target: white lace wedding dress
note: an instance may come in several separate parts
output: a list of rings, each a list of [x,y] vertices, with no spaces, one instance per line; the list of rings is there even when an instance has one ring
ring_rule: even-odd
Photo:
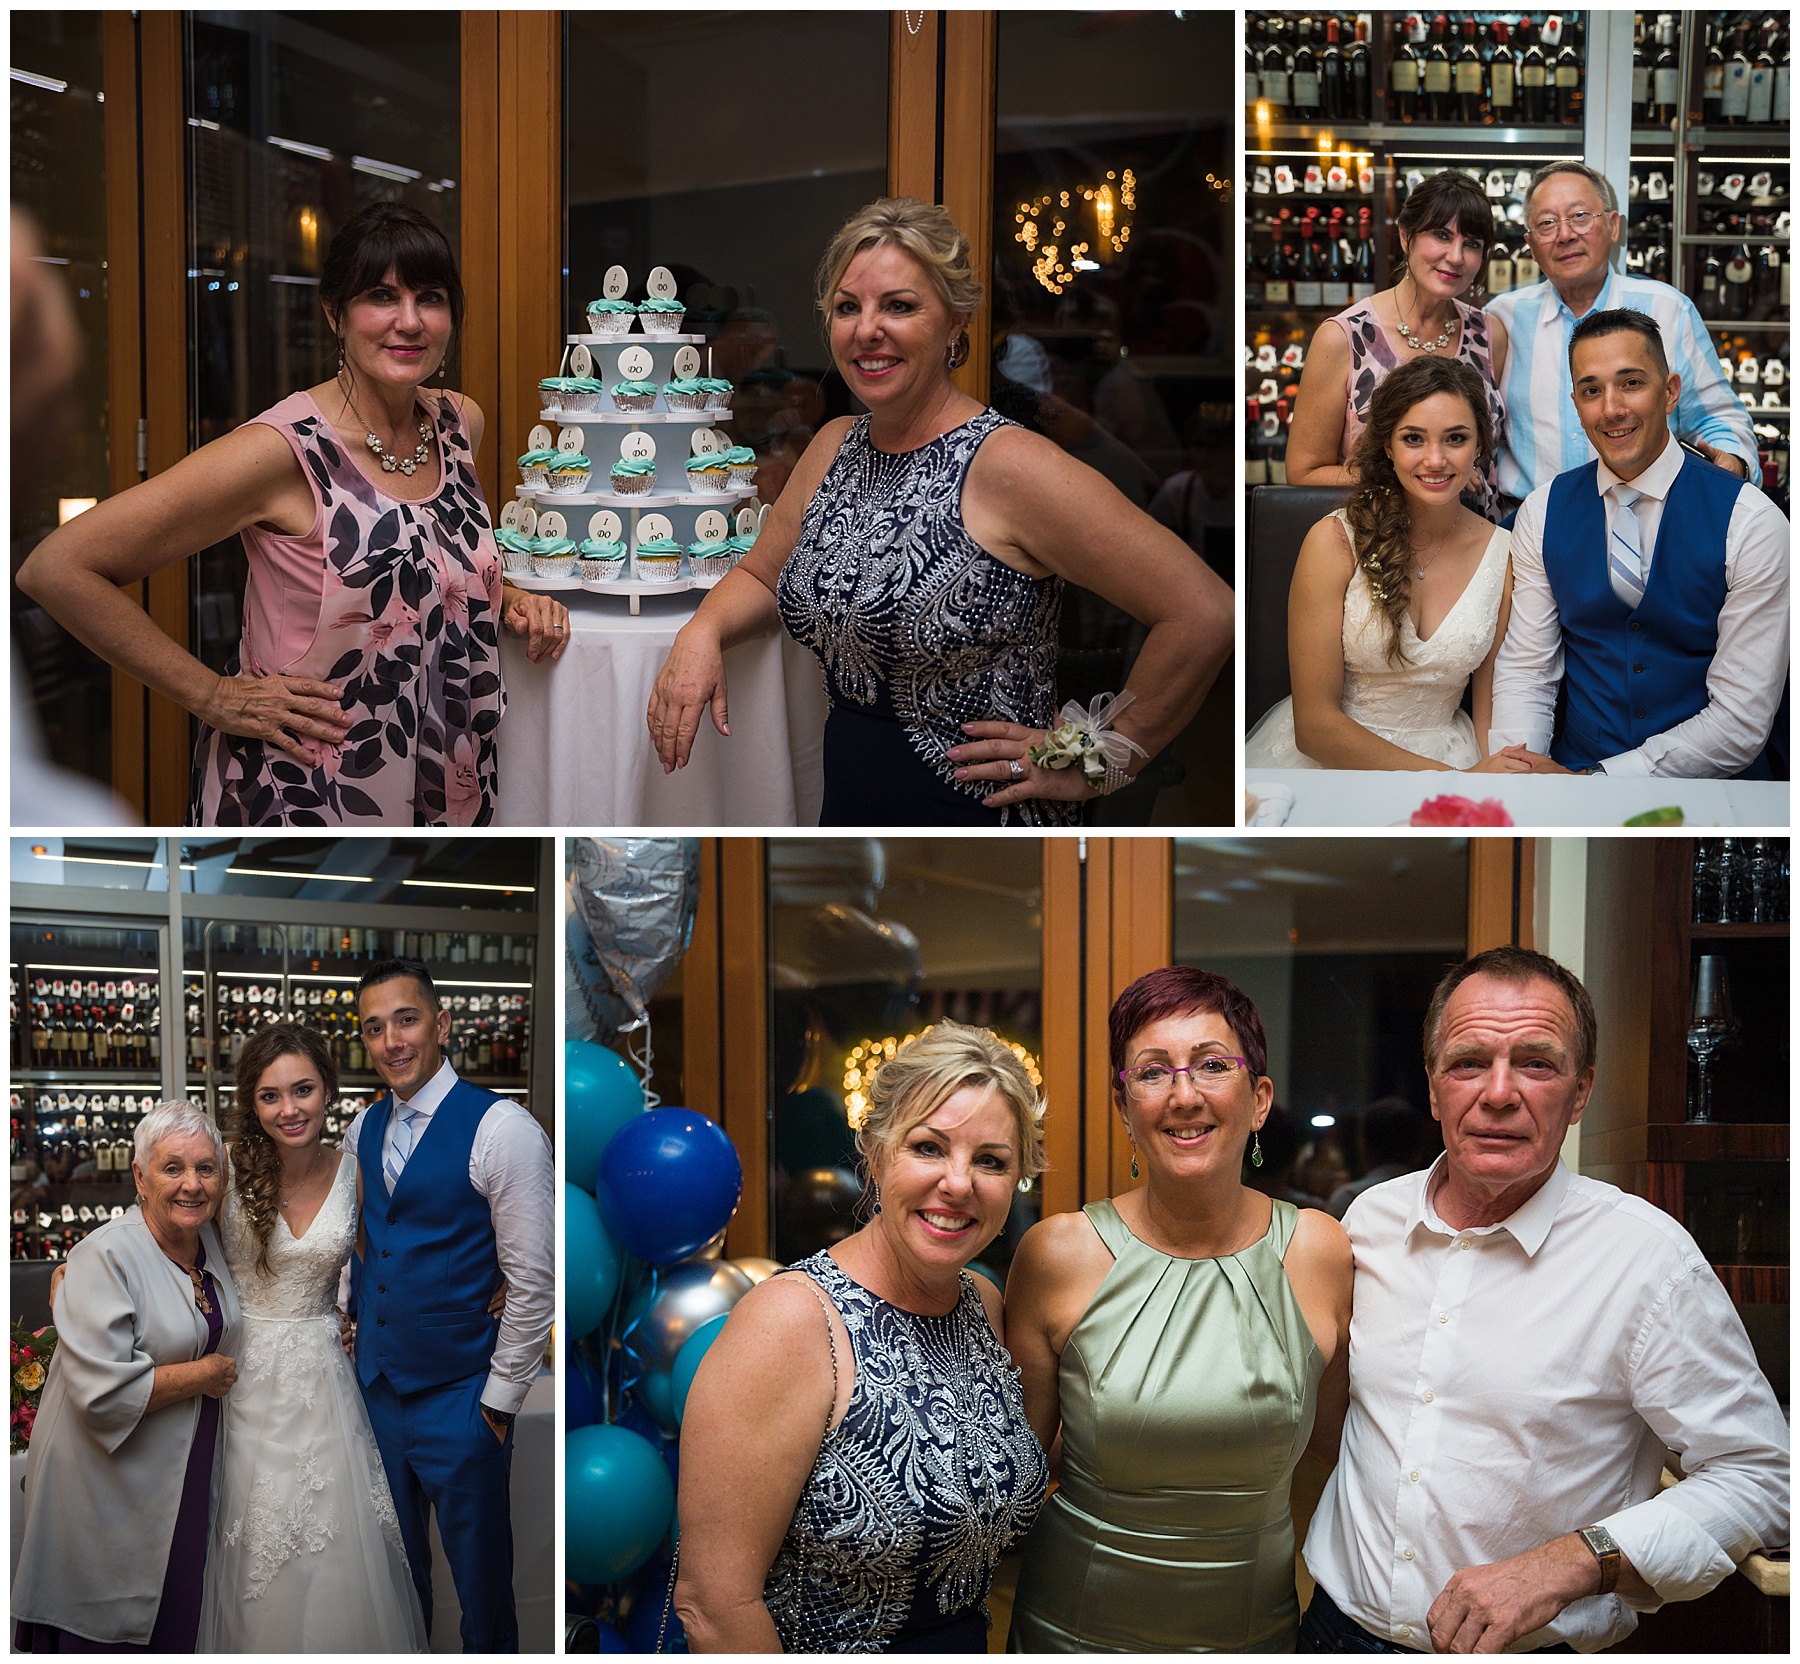
[[[1510,553],[1510,533],[1496,527],[1469,583],[1430,638],[1420,639],[1410,616],[1402,620],[1403,663],[1391,663],[1386,654],[1387,624],[1372,594],[1367,573],[1357,564],[1346,591],[1342,632],[1344,675],[1341,709],[1360,725],[1403,749],[1459,769],[1469,768],[1483,757],[1469,715],[1459,708],[1464,690],[1493,645]],[[1321,766],[1296,747],[1291,697],[1271,708],[1245,739],[1245,769],[1309,769]],[[1342,510],[1333,515],[1350,537]]]
[[[200,1652],[402,1652],[428,1649],[421,1610],[407,1565],[392,1497],[351,1363],[341,1347],[336,1291],[356,1230],[355,1162],[343,1158],[324,1205],[299,1240],[278,1216],[270,1244],[271,1277],[256,1269],[256,1240],[241,1213],[234,1185],[227,1184],[220,1233],[245,1316],[236,1383],[224,1400],[225,1428],[219,1492],[208,1556]]]

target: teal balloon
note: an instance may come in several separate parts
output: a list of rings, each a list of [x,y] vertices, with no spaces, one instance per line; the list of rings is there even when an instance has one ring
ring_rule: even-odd
[[[594,1197],[574,1184],[564,1182],[564,1228],[567,1340],[577,1341],[593,1333],[604,1322],[618,1291],[623,1263],[621,1252],[603,1223]]]
[[[729,1313],[712,1318],[698,1326],[680,1348],[670,1372],[671,1396],[675,1419],[679,1425],[684,1413],[686,1399],[700,1361],[723,1328]]]
[[[978,1260],[970,1263],[968,1268],[971,1272],[984,1276],[1005,1294],[1005,1284],[1001,1275],[995,1270],[983,1262]]]
[[[570,1181],[592,1195],[601,1154],[621,1126],[645,1110],[644,1091],[638,1075],[624,1059],[610,1049],[588,1041],[566,1041],[565,1046],[564,1133],[564,1171]]]
[[[597,1425],[571,1430],[565,1438],[565,1551],[567,1576],[584,1583],[609,1584],[624,1578],[650,1558],[669,1531],[674,1511],[674,1485],[662,1456],[641,1436],[617,1425]]]

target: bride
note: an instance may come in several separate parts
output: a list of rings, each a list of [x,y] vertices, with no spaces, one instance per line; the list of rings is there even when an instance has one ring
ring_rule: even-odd
[[[1506,753],[1486,754],[1494,661],[1511,609],[1510,536],[1461,504],[1461,493],[1476,483],[1494,452],[1495,437],[1485,389],[1478,372],[1459,361],[1419,356],[1391,372],[1376,389],[1350,467],[1358,484],[1347,506],[1314,525],[1302,545],[1288,598],[1291,697],[1272,708],[1245,739],[1245,767],[1524,772],[1529,765]],[[1473,718],[1459,707],[1466,688],[1472,694]]]
[[[342,1350],[337,1303],[339,1279],[358,1233],[357,1165],[321,1142],[325,1117],[337,1094],[336,1070],[326,1040],[314,1030],[282,1022],[252,1033],[236,1063],[236,1100],[226,1119],[232,1173],[220,1218],[221,1236],[245,1317],[237,1385],[226,1398],[223,1467],[208,1556],[199,1650],[206,1652],[391,1652],[427,1650],[427,1636],[389,1488],[351,1362]]]

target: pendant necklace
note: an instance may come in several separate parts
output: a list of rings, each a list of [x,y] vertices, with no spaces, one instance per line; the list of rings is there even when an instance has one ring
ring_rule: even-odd
[[[422,416],[418,424],[419,443],[412,457],[396,457],[387,451],[377,435],[361,415],[349,392],[345,388],[344,397],[347,405],[366,429],[366,444],[379,461],[384,472],[393,473],[397,469],[409,478],[429,457],[430,428]]]
[[[1429,567],[1438,557],[1441,553],[1448,534],[1446,534],[1438,540],[1429,560],[1415,560],[1414,569],[1412,575],[1415,581],[1422,581],[1425,577]]]

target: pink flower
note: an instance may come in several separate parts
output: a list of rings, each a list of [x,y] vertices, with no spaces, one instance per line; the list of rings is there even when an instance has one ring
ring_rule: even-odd
[[[1410,818],[1410,825],[1440,827],[1507,827],[1516,824],[1500,800],[1490,798],[1477,802],[1461,795],[1445,794],[1440,796],[1426,799]]]
[[[416,639],[417,613],[408,608],[393,608],[381,618],[369,623],[365,632],[369,650],[375,653],[387,653]]]
[[[450,825],[473,825],[481,807],[482,798],[476,766],[475,746],[468,735],[459,735],[454,743],[446,790],[446,810]]]
[[[459,629],[466,629],[469,603],[469,576],[462,567],[453,566],[446,571],[440,592],[446,625],[453,625]]]

